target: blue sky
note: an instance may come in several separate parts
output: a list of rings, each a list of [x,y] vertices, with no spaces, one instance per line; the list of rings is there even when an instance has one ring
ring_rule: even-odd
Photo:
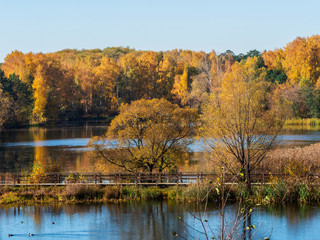
[[[148,0],[103,0],[27,0],[0,0],[0,63],[12,50],[19,50],[25,52],[51,52],[69,48],[81,49],[104,48],[110,46],[129,46],[136,49],[149,50],[157,50],[185,49],[210,51],[213,49],[220,53],[229,49],[237,53],[245,53],[251,49],[266,50],[283,47],[298,36],[310,36],[320,33],[320,1],[272,0],[213,0],[209,1],[201,0],[194,1],[182,0],[162,0],[156,1]]]

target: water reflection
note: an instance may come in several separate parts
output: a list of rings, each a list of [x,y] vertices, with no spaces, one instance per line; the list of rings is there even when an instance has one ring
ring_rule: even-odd
[[[35,234],[34,239],[109,239],[169,239],[173,231],[179,233],[179,237],[185,234],[188,230],[195,239],[204,239],[205,237],[196,231],[192,230],[191,226],[198,230],[202,230],[201,224],[189,213],[194,210],[194,206],[190,205],[179,204],[175,202],[141,202],[137,203],[112,204],[98,205],[67,205],[45,206],[31,206],[7,208],[0,209],[0,239],[7,239],[9,233],[16,234],[27,237],[28,232]],[[271,239],[316,239],[318,235],[318,225],[320,218],[318,208],[310,207],[288,206],[286,207],[276,207],[258,208],[252,213],[250,224],[254,224],[259,228],[253,239],[263,239],[271,234]],[[219,226],[219,213],[214,206],[209,206],[207,214],[208,223],[212,229],[214,233],[217,233]],[[230,222],[237,214],[238,208],[235,204],[227,207],[227,215]],[[183,221],[177,219],[178,216],[185,220],[188,226],[183,223]],[[241,235],[242,229],[239,229]],[[208,231],[209,226],[206,226]]]
[[[49,171],[80,171],[91,171],[95,170],[91,165],[89,160],[87,144],[91,137],[102,135],[106,132],[107,127],[106,124],[98,123],[88,123],[84,125],[74,125],[52,128],[35,127],[24,129],[9,130],[4,132],[0,135],[0,172],[21,172],[30,171],[33,165],[34,161],[41,163]],[[320,141],[320,135],[319,131],[288,129],[280,140],[286,146],[290,145],[293,146],[311,144]],[[195,151],[202,151],[203,145],[200,140],[190,147]],[[206,166],[206,163],[201,163],[198,167]],[[188,170],[188,166],[183,166],[183,170]],[[202,169],[195,169],[200,171]]]
[[[97,125],[91,124],[70,126],[55,128],[50,128],[34,127],[26,129],[21,129],[6,131],[0,135],[0,172],[21,172],[30,171],[35,161],[40,163],[49,170],[59,170],[56,168],[60,167],[62,171],[84,171],[90,167],[88,159],[86,144],[92,136],[104,135],[107,126],[100,123]],[[78,149],[84,149],[81,151]]]
[[[76,236],[80,239],[168,239],[171,233],[171,229],[183,232],[183,224],[179,224],[176,217],[183,216],[183,212],[182,208],[161,202],[153,203],[142,203],[98,205],[75,205],[48,207],[39,207],[39,206],[4,209],[0,209],[1,224],[0,229],[2,239],[10,233],[17,234],[26,234],[30,232],[35,233],[35,237],[39,239],[53,238],[59,234],[59,239],[69,239]],[[20,221],[25,222],[20,225]]]

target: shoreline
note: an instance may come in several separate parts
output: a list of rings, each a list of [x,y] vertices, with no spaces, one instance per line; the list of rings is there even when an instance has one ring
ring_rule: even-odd
[[[219,204],[221,200],[221,186],[218,182],[203,184],[194,184],[187,186],[178,186],[162,188],[154,186],[150,187],[130,186],[114,186],[74,185],[72,184],[64,186],[45,187],[33,186],[9,187],[8,186],[0,187],[0,207],[27,205],[77,204],[117,203],[127,202],[152,201],[172,201],[201,204],[207,201]],[[244,185],[225,186],[226,197],[229,202],[241,202],[245,204],[274,205],[299,204],[308,205],[320,205],[320,185],[312,185],[308,183],[293,180],[291,181],[283,181],[275,182],[269,185],[253,186],[251,194],[246,190]]]

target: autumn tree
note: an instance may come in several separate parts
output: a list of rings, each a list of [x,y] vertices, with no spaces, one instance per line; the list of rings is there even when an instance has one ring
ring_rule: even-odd
[[[277,138],[283,124],[283,117],[281,114],[281,105],[271,110],[267,97],[269,84],[265,79],[266,73],[264,69],[257,68],[257,58],[248,58],[247,60],[233,65],[230,73],[226,74],[222,81],[221,90],[214,92],[211,96],[210,101],[204,105],[202,119],[204,123],[202,132],[207,139],[215,139],[209,142],[216,160],[229,170],[232,173],[238,176],[246,185],[249,190],[251,186],[251,173],[264,159],[267,153],[277,145]]]
[[[136,55],[132,53],[129,53],[129,54],[122,56],[119,61],[120,62],[121,70],[121,77],[118,84],[120,99],[121,102],[128,103],[135,100],[138,100],[140,95],[138,87],[138,80],[140,77],[139,64],[138,59]]]
[[[112,59],[106,56],[101,59],[100,65],[93,70],[97,78],[96,87],[96,92],[99,96],[99,101],[97,104],[103,112],[103,110],[108,111],[116,110],[119,104],[118,99],[118,87],[117,83],[120,76],[120,66]]]
[[[188,82],[188,66],[189,65],[185,64],[183,72],[181,75],[176,75],[173,87],[172,92],[176,97],[176,98],[180,100],[180,102],[182,105],[186,105],[187,104],[188,88],[189,83]]]
[[[175,74],[176,62],[173,58],[167,54],[163,54],[163,58],[162,59],[159,63],[158,71],[157,88],[157,95],[154,97],[162,97],[168,99],[166,100],[170,100],[172,99],[172,95],[171,91],[173,87]]]
[[[106,134],[105,138],[95,138],[91,140],[91,146],[96,154],[108,162],[131,172],[136,171],[146,171],[151,172],[154,170],[161,172],[178,164],[183,159],[183,155],[188,152],[188,146],[191,142],[191,134],[195,129],[198,116],[196,110],[179,108],[177,105],[171,103],[164,99],[160,99],[146,100],[142,99],[129,104],[123,104],[120,108],[120,113],[111,123]]]

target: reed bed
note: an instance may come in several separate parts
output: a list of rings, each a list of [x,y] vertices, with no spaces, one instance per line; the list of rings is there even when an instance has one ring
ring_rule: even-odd
[[[315,126],[320,125],[320,119],[318,118],[305,118],[307,119],[301,118],[294,118],[292,119],[286,120],[285,125],[285,126],[298,125],[306,125]]]

